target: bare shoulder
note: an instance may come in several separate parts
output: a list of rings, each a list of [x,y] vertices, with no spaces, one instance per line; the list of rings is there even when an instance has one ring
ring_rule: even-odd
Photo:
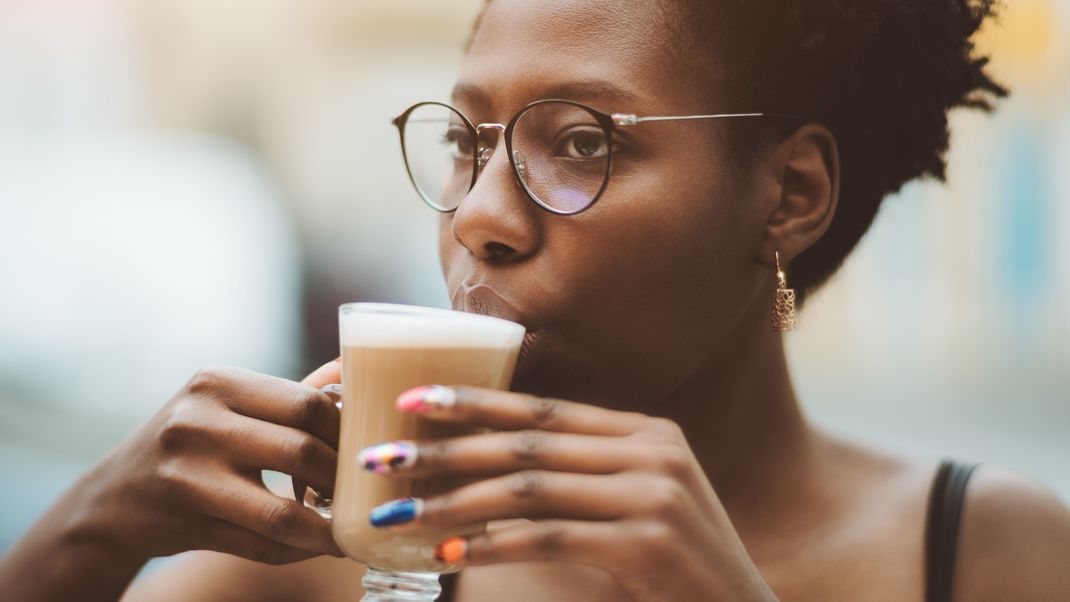
[[[172,563],[134,582],[123,598],[123,602],[137,602],[143,600],[158,602],[194,600],[260,600],[266,602],[274,600],[303,600],[320,602],[347,601],[357,600],[363,593],[361,582],[365,568],[354,561],[324,556],[293,564],[278,566],[263,564],[237,557],[213,552],[200,551],[185,554]]]
[[[1062,500],[1050,489],[1034,480],[998,467],[982,465],[976,470],[969,483],[963,508],[954,589],[958,600],[1070,600],[1070,512]]]

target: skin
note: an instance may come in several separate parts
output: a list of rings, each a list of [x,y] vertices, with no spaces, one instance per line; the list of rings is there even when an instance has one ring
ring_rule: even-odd
[[[646,124],[630,129],[610,188],[594,207],[574,217],[553,216],[523,195],[500,148],[458,210],[440,220],[440,258],[453,305],[517,318],[537,334],[509,393],[460,388],[458,405],[426,417],[503,431],[423,446],[414,472],[382,478],[409,478],[430,472],[474,473],[484,478],[446,497],[429,499],[415,526],[502,519],[487,535],[470,540],[458,598],[476,600],[576,600],[922,599],[924,513],[935,461],[900,458],[822,433],[806,423],[792,389],[781,337],[768,327],[775,250],[791,278],[790,260],[820,238],[836,210],[839,170],[835,140],[825,127],[810,123],[768,146],[740,178],[732,176],[721,122]],[[208,371],[195,378],[149,423],[75,486],[0,563],[0,585],[19,599],[114,599],[146,559],[189,549],[218,550],[197,553],[135,585],[126,599],[352,600],[359,594],[360,572],[350,560],[321,557],[280,567],[253,561],[285,563],[336,551],[324,522],[291,501],[269,500],[252,477],[259,468],[276,468],[324,488],[332,479],[338,417],[318,386],[338,381],[339,366],[331,362],[299,384],[232,369]],[[608,112],[675,115],[754,109],[706,92],[666,48],[655,3],[630,3],[626,14],[615,2],[494,0],[474,38],[453,102],[475,122],[506,122],[523,104],[573,88],[567,96]],[[1022,477],[983,465],[971,480],[964,510],[955,581],[956,600],[1053,600],[1070,598],[1070,515],[1054,493]],[[475,281],[493,288],[503,301],[489,304],[464,292]],[[603,82],[622,88],[616,95],[575,89],[577,82]]]

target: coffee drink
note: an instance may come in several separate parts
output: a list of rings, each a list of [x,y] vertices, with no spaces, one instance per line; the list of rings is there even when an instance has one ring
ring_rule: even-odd
[[[425,385],[466,385],[505,390],[511,381],[524,331],[523,326],[495,318],[449,311],[374,304],[350,304],[341,308],[340,321],[343,375],[343,405],[338,468],[333,499],[333,534],[340,548],[351,558],[382,570],[448,572],[455,568],[441,563],[434,556],[435,545],[449,537],[482,530],[486,525],[469,525],[460,529],[397,533],[370,525],[369,511],[385,502],[406,497],[427,498],[463,484],[458,478],[436,477],[413,479],[379,475],[365,470],[358,459],[359,452],[369,446],[391,441],[417,441],[470,434],[472,429],[433,422],[419,415],[398,410],[395,403],[399,395],[410,388]]]

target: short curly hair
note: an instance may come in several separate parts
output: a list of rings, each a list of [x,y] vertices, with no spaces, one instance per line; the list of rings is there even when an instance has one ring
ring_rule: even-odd
[[[944,181],[949,140],[948,111],[958,106],[991,111],[994,101],[1008,92],[985,72],[989,57],[978,56],[971,38],[997,12],[996,0],[694,0],[668,2],[669,14],[685,48],[711,57],[732,92],[732,102],[759,110],[795,113],[827,125],[838,142],[841,165],[840,199],[835,216],[823,237],[792,261],[791,276],[799,302],[834,274],[870,227],[884,198],[915,178],[929,177]]]
[[[945,180],[949,110],[958,106],[991,111],[995,100],[1008,94],[986,71],[988,56],[978,56],[972,38],[986,21],[995,17],[1000,0],[662,0],[659,9],[672,31],[671,44],[680,56],[715,76],[710,89],[731,91],[730,105],[721,109],[792,113],[825,124],[836,138],[840,153],[840,198],[835,216],[822,238],[792,261],[790,275],[799,304],[837,270],[870,227],[884,198],[915,178],[928,177]],[[730,144],[748,145],[763,136],[730,136]],[[750,157],[754,149],[736,148],[735,157]]]

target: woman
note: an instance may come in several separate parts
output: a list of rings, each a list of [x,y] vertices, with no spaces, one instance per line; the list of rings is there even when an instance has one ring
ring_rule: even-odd
[[[443,498],[427,499],[415,524],[453,524],[488,519],[539,518],[513,523],[441,548],[467,568],[453,586],[453,600],[1070,600],[1070,514],[1048,489],[993,467],[937,473],[937,461],[907,459],[832,437],[813,428],[801,414],[785,363],[781,334],[770,327],[770,303],[776,297],[778,326],[790,326],[789,294],[777,279],[778,261],[801,301],[828,278],[869,226],[882,198],[915,177],[943,175],[948,109],[985,106],[1004,91],[987,76],[969,38],[993,10],[964,0],[763,2],[759,1],[492,0],[477,24],[452,103],[472,124],[506,124],[523,108],[542,99],[564,99],[599,109],[610,119],[552,143],[580,171],[611,175],[602,192],[575,185],[558,195],[539,156],[506,151],[502,126],[479,127],[475,144],[490,150],[465,148],[463,133],[450,141],[458,154],[478,153],[479,172],[471,188],[441,207],[440,258],[455,307],[521,320],[535,334],[509,394],[472,389],[455,390],[457,403],[429,411],[427,417],[505,430],[420,449],[418,469],[452,472],[477,471],[485,478]],[[274,499],[258,482],[260,469],[284,470],[320,488],[333,482],[338,416],[320,386],[338,381],[338,364],[330,363],[299,384],[237,369],[201,371],[143,428],[79,482],[3,560],[0,582],[13,599],[116,599],[148,558],[197,548],[208,551],[158,573],[127,592],[127,599],[356,600],[361,572],[338,556],[327,523],[292,500]],[[538,135],[517,125],[508,151],[526,151]],[[645,122],[628,116],[708,117]],[[763,114],[709,119],[710,114]]]

